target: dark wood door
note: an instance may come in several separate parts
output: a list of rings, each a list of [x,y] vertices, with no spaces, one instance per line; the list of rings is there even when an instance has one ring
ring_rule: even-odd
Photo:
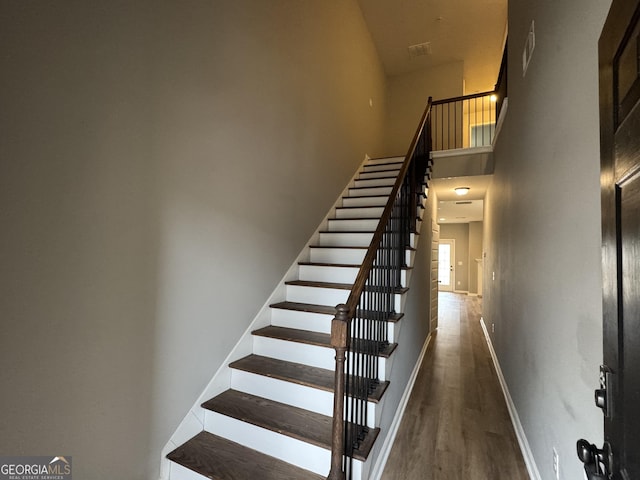
[[[603,256],[603,305],[604,365],[601,370],[601,388],[596,391],[596,403],[604,412],[605,442],[602,450],[585,442],[578,445],[578,453],[586,464],[585,469],[590,478],[608,478],[614,480],[640,479],[640,101],[640,0],[614,0],[599,41],[600,86],[601,170]]]

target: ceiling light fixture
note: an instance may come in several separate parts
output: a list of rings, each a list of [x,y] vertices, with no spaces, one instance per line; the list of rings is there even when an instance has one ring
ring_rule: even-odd
[[[456,187],[454,190],[457,195],[459,196],[463,196],[468,194],[470,190],[470,188],[468,187]]]
[[[497,100],[497,95],[493,94],[490,97],[490,101],[492,102],[496,102]]]

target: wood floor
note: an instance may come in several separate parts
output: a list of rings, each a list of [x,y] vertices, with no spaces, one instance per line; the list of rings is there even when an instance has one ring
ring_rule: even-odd
[[[487,345],[480,325],[481,299],[459,294],[440,292],[439,297],[439,327],[431,342],[422,364],[381,480],[525,480],[529,479]]]

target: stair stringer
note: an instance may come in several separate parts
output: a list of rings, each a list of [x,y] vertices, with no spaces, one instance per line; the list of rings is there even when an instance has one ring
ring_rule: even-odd
[[[160,480],[166,480],[170,479],[171,462],[166,458],[167,454],[197,434],[205,429],[205,412],[201,405],[206,400],[217,395],[230,388],[231,384],[231,369],[229,364],[252,353],[253,349],[253,331],[269,325],[271,320],[271,310],[270,305],[284,300],[286,296],[286,287],[285,282],[297,279],[298,275],[299,262],[310,261],[310,246],[319,243],[320,232],[327,229],[329,220],[335,218],[336,207],[342,207],[342,198],[348,195],[349,189],[354,187],[355,181],[370,157],[366,155],[347,184],[285,274],[252,321],[222,363],[209,382],[178,426],[162,450],[160,460],[161,464],[160,473]]]

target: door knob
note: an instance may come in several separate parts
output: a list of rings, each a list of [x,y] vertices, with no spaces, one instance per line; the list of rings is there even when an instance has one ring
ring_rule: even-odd
[[[607,404],[606,389],[596,389],[594,393],[595,393],[595,402],[596,406],[606,412]]]
[[[605,480],[609,478],[610,454],[610,449],[608,443],[605,443],[603,449],[598,449],[595,445],[588,442],[587,440],[582,439],[577,442],[577,454],[579,459],[583,462],[586,475],[588,480]]]

